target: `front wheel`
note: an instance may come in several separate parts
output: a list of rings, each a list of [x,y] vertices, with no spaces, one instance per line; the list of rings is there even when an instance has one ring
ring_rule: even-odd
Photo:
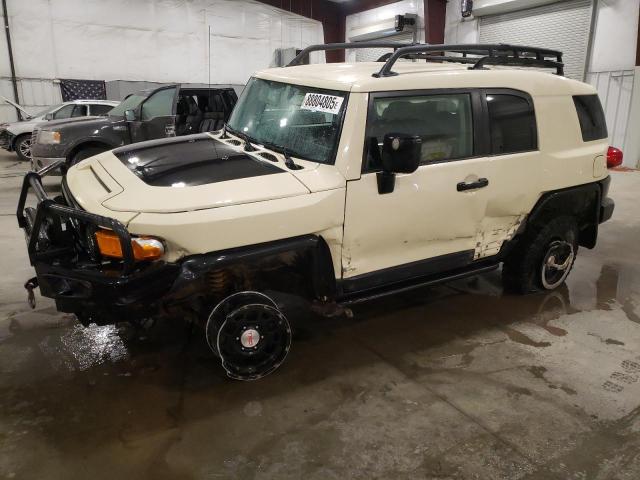
[[[563,216],[551,220],[546,225],[527,234],[521,239],[519,244],[511,253],[503,265],[503,282],[505,289],[524,294],[539,291],[551,291],[561,286],[568,276],[574,264],[578,249],[578,238],[579,232],[577,224],[573,217]]]
[[[78,163],[83,160],[103,152],[107,150],[105,148],[97,147],[85,147],[87,148],[82,148],[73,155],[70,160],[70,166],[76,165]]]
[[[24,134],[17,137],[14,144],[14,149],[16,153],[20,160],[25,161],[31,161],[31,134]]]
[[[289,322],[272,299],[259,292],[246,291],[231,295],[220,302],[210,314],[206,327],[207,342],[214,353],[219,358],[229,377],[239,380],[254,380],[264,377],[278,368],[286,358],[291,346],[292,334]]]

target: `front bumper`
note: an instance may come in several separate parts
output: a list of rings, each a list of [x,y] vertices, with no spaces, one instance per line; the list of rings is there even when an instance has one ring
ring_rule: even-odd
[[[60,161],[65,162],[66,160],[65,158],[61,158],[53,157],[49,158],[45,157],[37,157],[33,156],[31,160],[31,170],[35,172],[41,170],[54,164]]]
[[[83,323],[93,322],[103,324],[155,316],[163,307],[163,299],[170,290],[180,271],[180,265],[174,263],[156,262],[134,262],[130,234],[122,223],[113,219],[93,214],[73,206],[73,201],[48,198],[42,186],[41,177],[51,171],[30,172],[25,176],[17,209],[18,224],[25,232],[30,262],[35,269],[41,294],[55,300],[58,310],[76,314]],[[93,232],[98,227],[107,228],[118,234],[125,259],[119,261],[107,261],[100,259],[92,242]],[[31,189],[37,197],[37,207],[26,207],[27,194]],[[63,180],[63,196],[69,200],[70,195]],[[51,170],[61,168],[63,163],[51,165]]]
[[[13,151],[13,141],[15,136],[10,132],[3,128],[0,131],[0,147],[8,151]]]

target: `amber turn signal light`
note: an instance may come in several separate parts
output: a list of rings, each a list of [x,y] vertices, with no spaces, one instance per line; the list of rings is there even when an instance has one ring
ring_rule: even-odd
[[[164,245],[158,238],[144,237],[133,237],[131,243],[135,261],[154,260],[161,258],[164,253]],[[113,258],[123,258],[122,246],[119,237],[113,231],[107,230],[98,230],[95,235],[99,251],[103,256]]]

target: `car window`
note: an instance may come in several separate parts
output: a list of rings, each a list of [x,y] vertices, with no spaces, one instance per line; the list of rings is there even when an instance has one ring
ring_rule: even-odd
[[[470,93],[465,93],[425,95],[374,98],[367,126],[367,157],[365,170],[376,170],[381,168],[381,157],[383,141],[386,134],[395,133],[418,135],[422,138],[421,163],[428,163],[465,158],[473,155],[473,120]]]
[[[590,141],[608,138],[608,134],[605,116],[602,106],[597,94],[591,95],[578,95],[573,97],[581,129],[583,141]]]
[[[93,116],[98,116],[107,115],[108,112],[114,108],[112,105],[98,104],[91,104],[90,107],[90,114]]]
[[[53,114],[53,118],[56,119],[64,119],[69,118],[72,116],[75,106],[74,104],[69,104],[64,106],[58,110]]]
[[[491,154],[505,154],[537,150],[537,131],[535,115],[532,104],[525,98],[521,96],[505,94],[490,94],[486,96],[488,108],[491,140]]]
[[[170,88],[161,90],[155,93],[142,104],[141,115],[141,120],[145,121],[156,117],[165,116],[169,116],[173,114],[173,103],[175,92],[175,88]]]
[[[76,105],[71,116],[74,117],[78,117],[87,116],[87,106],[85,105]]]

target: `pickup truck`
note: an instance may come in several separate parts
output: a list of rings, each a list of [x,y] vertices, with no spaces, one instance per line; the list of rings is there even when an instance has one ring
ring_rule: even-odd
[[[73,118],[57,121],[52,121],[34,130],[31,140],[32,162],[32,170],[39,170],[59,160],[64,160],[67,166],[71,166],[86,158],[117,147],[142,141],[218,130],[228,118],[237,100],[237,94],[233,88],[207,87],[197,88],[169,85],[137,92],[127,97],[105,117],[91,119]]]

